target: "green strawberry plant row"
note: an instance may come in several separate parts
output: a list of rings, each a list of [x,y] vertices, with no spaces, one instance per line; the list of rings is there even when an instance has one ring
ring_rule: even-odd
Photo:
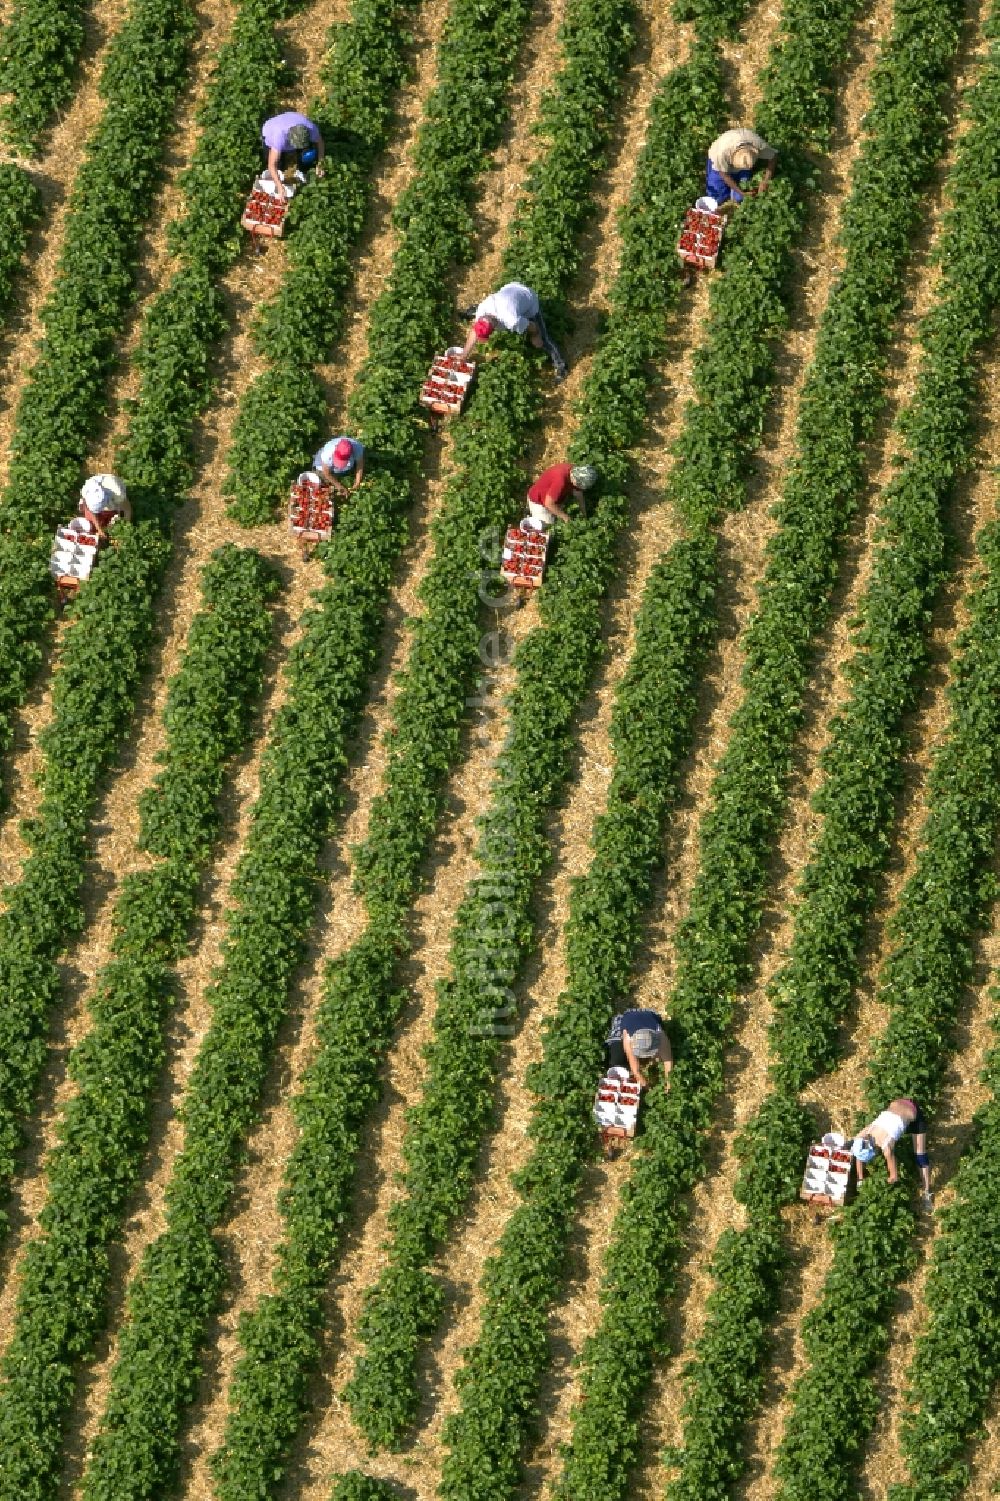
[[[401,1493],[397,1487],[389,1483],[372,1478],[358,1471],[351,1471],[338,1479],[331,1492],[330,1501],[400,1501]]]
[[[15,163],[0,163],[0,315],[6,314],[12,299],[15,283],[32,225],[41,217],[42,199],[37,186],[29,174]]]
[[[789,471],[754,621],[746,634],[743,691],[700,835],[699,867],[690,909],[677,934],[677,981],[672,1000],[677,1059],[669,1094],[655,1090],[647,1106],[645,1135],[611,1239],[602,1290],[605,1313],[582,1358],[582,1399],[574,1411],[573,1434],[556,1494],[563,1501],[624,1495],[635,1450],[639,1406],[666,1332],[666,1297],[674,1285],[687,1211],[684,1196],[703,1171],[705,1139],[723,1081],[722,1066],[734,996],[750,974],[750,948],[766,890],[769,851],[784,805],[788,767],[815,635],[826,615],[840,541],[863,484],[864,456],[859,444],[870,431],[882,386],[886,349],[924,186],[942,139],[941,98],[958,40],[957,5],[943,7],[926,0],[903,0],[874,78],[872,107],[842,226],[847,261],[821,322],[814,359],[802,398],[795,459]],[[708,527],[719,513],[719,489],[730,481],[724,463],[720,479],[707,473],[708,450],[697,445],[691,479],[676,499],[694,533],[686,546],[712,547]],[[899,140],[907,141],[907,168],[897,175]],[[761,127],[772,140],[783,139],[762,111]],[[681,440],[682,459],[691,454],[694,429]],[[725,422],[716,423],[718,449],[724,452]],[[645,682],[655,685],[662,669],[655,661]],[[673,566],[676,554],[668,554],[662,572]],[[658,568],[650,587],[661,587]]]
[[[532,360],[520,340],[506,338],[495,359],[484,366],[469,415],[456,435],[453,471],[435,530],[436,552],[422,595],[428,609],[419,621],[394,714],[385,791],[374,801],[367,838],[355,864],[373,925],[384,932],[384,943],[404,945],[407,918],[443,800],[445,774],[458,758],[467,703],[481,669],[482,595],[495,592],[499,581],[485,569],[481,539],[491,529],[495,538],[520,513],[527,477],[521,465],[527,434],[538,419],[541,398]],[[612,109],[633,44],[631,0],[572,0],[561,30],[562,59],[540,112],[546,142],[527,178],[527,191],[512,228],[502,274],[534,284],[556,313],[579,261],[579,236],[613,119]],[[484,1122],[476,1085],[456,1056],[433,1048],[423,1098],[411,1119],[404,1148],[406,1190],[414,1188],[413,1222],[438,1221],[437,1240],[467,1195]],[[416,1387],[414,1325],[426,1323],[426,1313],[412,1306],[395,1276],[394,1250],[386,1273],[367,1304],[362,1326],[369,1348],[348,1392],[355,1419],[373,1445],[395,1444],[414,1413]],[[465,1125],[456,1139],[441,1129],[441,1113],[448,1095],[464,1101]],[[440,1177],[429,1161],[443,1146],[449,1160]],[[412,1227],[401,1234],[411,1263],[418,1234]],[[409,1358],[399,1356],[401,1341],[409,1346]]]
[[[44,743],[46,796],[29,832],[32,851],[0,921],[5,935],[0,967],[6,1005],[0,1010],[0,1184],[6,1189],[45,1055],[48,1016],[60,993],[58,956],[83,919],[80,898],[98,772],[111,765],[125,732],[152,636],[155,600],[170,554],[170,520],[193,471],[193,421],[211,395],[210,348],[224,325],[216,281],[241,243],[231,228],[255,153],[254,136],[262,113],[273,101],[282,67],[272,23],[287,10],[287,0],[265,9],[266,0],[246,0],[219,57],[201,116],[203,130],[186,181],[200,181],[210,161],[212,189],[191,194],[188,217],[177,227],[187,260],[146,316],[136,357],[143,379],[117,463],[135,505],[135,525],[119,529],[115,548],[83,590],[64,638],[63,661],[54,698],[52,727]],[[7,603],[17,601],[21,617],[9,620],[0,635],[11,654],[7,666],[20,668],[19,697],[27,690],[28,666],[24,630],[51,610],[52,585],[47,568],[47,541],[32,549],[17,541],[6,556]],[[91,773],[82,783],[65,756],[91,713],[102,735],[92,756],[77,747]],[[134,622],[120,652],[112,623]]]
[[[96,423],[107,406],[106,378],[114,364],[123,315],[133,296],[141,237],[161,175],[164,147],[188,72],[196,24],[192,0],[133,0],[128,17],[109,49],[99,86],[108,103],[87,144],[71,195],[55,282],[40,315],[44,334],[16,413],[9,478],[0,501],[5,533],[0,544],[0,632],[7,652],[0,680],[0,749],[9,749],[13,715],[43,657],[54,594],[46,566],[51,532],[71,512]]]
[[[223,964],[212,990],[213,1022],[202,1044],[183,1107],[187,1139],[167,1192],[167,1229],[150,1248],[133,1283],[108,1400],[82,1486],[88,1501],[144,1495],[168,1484],[178,1465],[180,1424],[196,1389],[199,1351],[224,1273],[213,1231],[227,1211],[244,1138],[256,1118],[265,1075],[315,910],[321,879],[319,856],[336,818],[350,737],[358,723],[375,660],[395,562],[403,545],[411,476],[427,433],[417,395],[426,366],[452,321],[447,272],[466,247],[475,182],[503,125],[512,70],[530,15],[524,0],[456,0],[440,54],[440,81],[428,104],[428,123],[417,149],[417,173],[408,190],[410,214],[385,289],[371,312],[368,359],[352,399],[351,421],[379,456],[378,467],[347,508],[334,538],[321,551],[331,581],[317,593],[288,666],[289,692],[262,767],[261,792],[235,881]]]
[[[971,601],[970,621],[961,638],[949,688],[951,719],[929,775],[928,804],[915,867],[890,924],[894,945],[880,976],[880,995],[890,1008],[889,1023],[873,1051],[866,1082],[866,1105],[872,1114],[896,1096],[912,1094],[930,1114],[940,1094],[958,1009],[972,982],[975,940],[997,894],[993,865],[1000,819],[1000,658],[997,629],[1000,604],[1000,541],[994,522],[980,539],[980,557],[986,570]],[[793,1390],[792,1407],[776,1460],[782,1500],[845,1498],[858,1494],[857,1470],[881,1403],[873,1371],[886,1349],[900,1284],[914,1266],[914,1216],[908,1193],[891,1189],[882,1171],[868,1175],[857,1200],[836,1229],[834,1260],[819,1303],[802,1327],[809,1364]],[[981,1404],[986,1371],[952,1367],[942,1372],[941,1411],[966,1400],[960,1384],[974,1378]],[[988,1317],[964,1347],[965,1359],[982,1352],[996,1369]],[[955,1494],[955,1473],[950,1488],[936,1489],[941,1467],[930,1444],[926,1495]],[[961,1432],[950,1435],[952,1461],[961,1443]]]
[[[855,655],[847,670],[852,692],[836,718],[822,759],[824,779],[814,805],[824,818],[803,877],[788,958],[773,983],[772,1088],[736,1147],[745,1164],[735,1192],[750,1214],[745,1231],[725,1234],[717,1250],[706,1326],[685,1377],[688,1390],[679,1475],[667,1489],[671,1501],[726,1495],[742,1469],[742,1443],[770,1350],[770,1328],[788,1258],[779,1210],[795,1198],[812,1123],[798,1093],[836,1061],[836,1038],[857,984],[859,949],[889,845],[903,746],[902,715],[912,706],[926,656],[925,632],[944,565],[946,510],[971,451],[970,427],[976,395],[977,352],[989,335],[1000,288],[1000,189],[982,192],[982,160],[1000,162],[995,132],[1000,114],[1000,69],[987,68],[966,105],[971,124],[962,137],[947,188],[952,206],[945,218],[938,256],[943,270],[933,306],[918,331],[924,352],[914,398],[899,422],[909,448],[903,466],[887,489],[871,583],[859,608]]]
[[[0,35],[0,93],[12,95],[0,109],[0,127],[5,140],[27,152],[36,149],[41,136],[71,97],[85,38],[84,18],[87,0],[16,0]]]
[[[311,115],[321,126],[327,148],[325,177],[295,199],[289,211],[288,270],[277,295],[262,306],[252,325],[253,343],[268,367],[251,382],[239,405],[224,490],[235,499],[230,512],[246,526],[271,521],[296,472],[308,466],[325,433],[327,399],[314,367],[328,359],[343,327],[345,296],[351,280],[351,255],[359,240],[371,199],[377,155],[386,145],[395,121],[393,93],[406,75],[407,21],[421,0],[354,0],[349,21],[332,29],[333,45],[324,73],[325,93],[311,105]]]
[[[453,1451],[446,1462],[443,1492],[447,1497],[508,1495],[518,1473],[518,1452],[532,1429],[539,1378],[548,1357],[546,1331],[549,1308],[558,1291],[580,1175],[595,1143],[589,1108],[608,1020],[624,993],[654,870],[660,860],[663,815],[689,743],[697,672],[712,637],[715,541],[701,537],[676,549],[640,611],[634,660],[619,695],[612,731],[619,768],[597,831],[595,863],[573,895],[567,937],[569,984],[545,1037],[543,1059],[529,1080],[540,1098],[530,1129],[535,1147],[517,1185],[521,1200],[487,1269],[482,1332],[458,1378],[463,1406],[445,1432]],[[686,493],[703,456],[707,482],[724,482],[730,500],[739,468],[721,464],[719,407],[746,415],[738,454],[744,473],[770,379],[767,338],[781,322],[788,253],[805,208],[786,190],[754,205],[752,217],[743,215],[727,248],[726,275],[713,287],[708,337],[695,363],[698,403],[687,412],[685,456],[677,472],[678,491]],[[775,55],[767,80],[783,147],[803,146],[828,123],[828,101],[818,89],[805,109],[792,103],[796,77],[832,78],[851,18],[846,11],[832,30],[827,12],[816,8],[811,18],[798,14],[792,27],[799,43]],[[520,673],[553,693],[565,668],[567,648],[549,641]],[[584,618],[573,616],[573,630],[559,630],[559,641],[573,640]],[[703,143],[709,132],[704,122],[691,138]],[[650,184],[650,200],[659,203],[661,194]],[[547,720],[528,698],[544,729]],[[790,101],[781,115],[777,101]]]
[[[407,943],[405,922],[440,809],[442,779],[459,754],[461,721],[478,664],[482,530],[502,527],[514,513],[526,480],[520,462],[528,426],[537,419],[539,397],[530,359],[519,340],[503,339],[494,358],[484,364],[468,411],[455,433],[452,474],[434,531],[435,553],[421,593],[426,609],[419,621],[394,712],[387,786],[372,810],[369,835],[355,862],[371,919],[365,935],[335,967],[319,1020],[321,1047],[296,1108],[304,1129],[291,1166],[285,1202],[290,1234],[281,1251],[280,1293],[263,1301],[241,1327],[245,1353],[234,1379],[226,1446],[216,1462],[228,1496],[245,1493],[261,1472],[276,1473],[305,1401],[308,1373],[303,1354],[318,1347],[322,1297],[352,1176],[353,1144],[373,1098],[379,1050],[388,1044],[403,998],[392,989],[394,964]],[[543,233],[562,263],[563,276],[548,283],[555,296],[575,268],[572,248],[609,126],[604,102],[618,87],[630,44],[629,9],[617,0],[587,0],[570,8],[563,37],[569,62],[557,75],[548,128],[559,144],[543,151],[532,181],[534,192],[516,233],[519,248]],[[560,188],[564,202],[577,203],[576,214],[563,214],[557,238],[548,226],[548,202]],[[520,267],[507,259],[510,275]],[[369,1020],[357,1031],[359,1014]]]
[[[1000,1259],[1000,1220],[996,1206],[995,1170],[1000,1141],[1000,1054],[995,1047],[989,1054],[983,1076],[992,1096],[973,1118],[974,1133],[953,1180],[955,1199],[941,1214],[941,1224],[924,1293],[929,1316],[919,1337],[908,1375],[909,1412],[904,1416],[901,1445],[908,1467],[909,1481],[891,1488],[888,1501],[952,1501],[963,1494],[971,1478],[970,1452],[972,1444],[982,1437],[983,1421],[1000,1377],[1000,1307],[997,1296],[996,1268]],[[1000,561],[997,532],[993,528],[988,553],[991,572],[997,572]]]
[[[170,684],[164,717],[167,734],[162,769],[141,799],[139,847],[155,857],[153,866],[125,878],[113,915],[113,956],[100,972],[91,1006],[92,1028],[72,1052],[68,1070],[78,1086],[60,1122],[60,1142],[46,1163],[47,1197],[40,1218],[43,1234],[30,1242],[22,1264],[13,1335],[2,1359],[0,1393],[0,1498],[55,1496],[58,1488],[64,1420],[74,1393],[78,1364],[90,1354],[103,1314],[110,1271],[109,1244],[120,1231],[123,1212],[141,1171],[149,1132],[151,1097],[163,1065],[165,1021],[174,998],[175,962],[186,952],[199,901],[200,881],[213,853],[220,826],[219,799],[226,763],[246,741],[261,688],[265,656],[271,637],[270,603],[279,589],[275,571],[256,554],[227,545],[212,556],[200,579],[201,608],[192,621],[180,666]]]

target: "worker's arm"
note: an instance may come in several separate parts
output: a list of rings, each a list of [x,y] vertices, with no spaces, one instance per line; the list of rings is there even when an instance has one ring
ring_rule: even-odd
[[[322,133],[318,131],[317,134],[318,138],[316,143],[318,155],[316,167],[317,175],[322,175],[326,152],[325,151],[325,143],[323,139]]]
[[[288,196],[281,179],[278,164],[280,160],[280,150],[273,147],[269,149],[266,175],[270,176],[276,187],[277,195],[283,199]]]
[[[760,192],[765,191],[773,178],[777,160],[777,152],[771,158],[765,161],[764,166],[764,174],[758,190]]]
[[[628,1061],[630,1072],[640,1085],[644,1087],[648,1086],[648,1079],[633,1051],[630,1037],[627,1032],[622,1032],[622,1038],[625,1054]]]
[[[546,496],[544,499],[544,504],[547,510],[558,519],[565,522],[569,522],[571,518],[552,496]]]
[[[474,326],[470,326],[469,332],[463,348],[463,354],[464,358],[468,359],[474,350],[479,341],[475,331]]]
[[[663,1079],[665,1087],[673,1066],[672,1050],[665,1030],[662,1030],[659,1047],[658,1058],[663,1070]]]
[[[133,512],[131,502],[125,497],[122,502],[122,508],[120,513],[125,521],[131,523],[133,519]]]
[[[363,481],[365,465],[364,454],[358,460],[356,466],[355,476],[352,488],[357,489]]]
[[[888,1177],[890,1184],[895,1184],[898,1180],[897,1168],[893,1145],[888,1143],[882,1148],[888,1171]]]

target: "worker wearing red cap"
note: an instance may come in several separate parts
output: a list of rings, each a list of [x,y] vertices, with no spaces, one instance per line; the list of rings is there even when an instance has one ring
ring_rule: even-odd
[[[323,480],[345,495],[350,493],[347,486],[342,479],[353,472],[354,477],[351,489],[356,489],[363,482],[365,463],[365,450],[361,441],[342,435],[331,439],[314,456],[313,467]]]
[[[474,318],[468,333],[464,349],[466,359],[473,353],[478,343],[485,342],[497,328],[520,335],[526,335],[534,348],[545,349],[551,359],[558,382],[566,376],[566,365],[562,355],[548,333],[537,294],[527,286],[518,282],[510,282],[480,302],[474,310]]]

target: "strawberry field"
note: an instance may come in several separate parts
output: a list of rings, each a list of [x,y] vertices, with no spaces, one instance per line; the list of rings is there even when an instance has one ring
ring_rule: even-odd
[[[1000,4],[983,0],[8,0],[0,20],[0,1501],[982,1501],[1000,1489],[1000,519]],[[898,1095],[918,1099],[929,1121],[933,1203],[924,1203],[909,1142],[892,1185],[880,1158],[839,1206],[799,1197],[809,1145],[832,1128],[850,1135]],[[591,1113],[611,1017],[632,1005],[664,1016],[675,1066],[644,1093],[636,1140],[606,1156]],[[267,116],[295,107],[322,127],[326,168],[280,211],[258,194],[266,239],[242,227]],[[65,606],[48,571],[51,540],[95,472],[121,475],[134,509]],[[753,125],[780,153],[776,175],[724,223],[698,210],[709,142],[734,123]],[[480,347],[474,382],[449,350],[465,341],[466,309],[510,279],[534,286],[569,370],[502,330]],[[513,532],[536,474],[563,460],[597,466],[598,485],[544,545]],[[365,442],[364,483],[344,494],[298,479],[327,438],[344,432]]]

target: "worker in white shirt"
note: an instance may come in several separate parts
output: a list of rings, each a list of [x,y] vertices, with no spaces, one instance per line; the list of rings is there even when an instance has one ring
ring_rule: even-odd
[[[715,139],[709,147],[706,175],[706,191],[721,206],[729,202],[738,204],[748,192],[765,192],[772,178],[777,160],[777,152],[758,134],[746,127],[736,127],[725,132]],[[748,189],[748,184],[760,164],[764,166],[764,175],[758,189]]]
[[[96,532],[101,541],[107,540],[110,525],[120,517],[127,521],[132,521],[132,511],[124,483],[112,474],[97,474],[89,478],[82,487],[80,494],[79,511],[91,531]]]
[[[518,282],[509,282],[483,300],[473,309],[467,310],[473,317],[464,348],[464,354],[467,359],[480,342],[484,342],[499,328],[519,335],[526,335],[534,348],[546,350],[552,362],[558,382],[566,376],[565,360],[547,330],[537,294],[532,289]]]
[[[889,1182],[894,1185],[899,1181],[895,1154],[895,1145],[906,1134],[912,1135],[915,1161],[920,1173],[925,1207],[932,1207],[929,1160],[927,1149],[927,1124],[919,1105],[911,1098],[901,1097],[895,1099],[855,1137],[850,1150],[857,1162],[859,1181],[864,1175],[864,1167],[881,1151],[887,1166]]]

